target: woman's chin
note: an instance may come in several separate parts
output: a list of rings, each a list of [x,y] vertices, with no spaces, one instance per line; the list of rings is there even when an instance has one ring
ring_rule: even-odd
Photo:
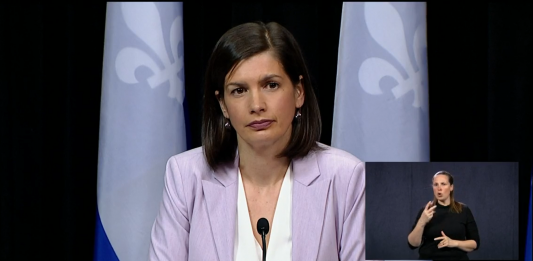
[[[257,133],[255,134],[250,136],[242,139],[241,141],[244,141],[250,147],[254,149],[254,150],[269,149],[276,147],[283,149],[287,146],[288,142],[288,140],[284,142],[284,138],[282,137],[276,137],[272,135],[268,135],[268,133]],[[261,134],[266,134],[264,135]]]

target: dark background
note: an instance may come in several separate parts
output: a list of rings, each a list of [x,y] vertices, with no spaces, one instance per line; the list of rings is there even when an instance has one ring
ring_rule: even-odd
[[[471,260],[518,260],[518,234],[519,228],[517,222],[509,222],[518,219],[518,215],[528,215],[528,209],[518,209],[518,163],[514,162],[429,162],[411,163],[389,162],[385,163],[377,162],[366,162],[366,258],[370,260],[397,260],[418,259],[419,248],[412,250],[408,247],[407,238],[417,220],[417,213],[433,198],[432,179],[436,171],[445,170],[451,173],[454,178],[454,194],[455,200],[466,204],[472,212],[478,228],[480,239],[479,249],[467,254]]]
[[[58,260],[92,260],[96,209],[96,186],[102,66],[106,3],[14,2],[3,1],[0,5],[0,187],[1,194],[0,217],[0,260],[43,259],[49,257]],[[430,123],[430,161],[518,161],[520,176],[520,209],[527,209],[530,185],[532,152],[531,135],[532,42],[531,3],[487,3],[471,4],[443,2],[427,3],[428,56]],[[323,123],[322,143],[330,144],[335,86],[338,44],[342,6],[342,2],[253,4],[237,3],[195,3],[187,1],[184,5],[184,49],[186,98],[190,121],[191,147],[200,146],[200,124],[203,75],[208,57],[218,38],[233,25],[252,20],[277,21],[292,31],[302,47],[310,68],[319,101]],[[522,210],[519,218],[520,256],[523,260],[527,217]]]

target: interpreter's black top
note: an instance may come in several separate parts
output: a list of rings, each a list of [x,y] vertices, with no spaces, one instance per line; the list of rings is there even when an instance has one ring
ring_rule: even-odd
[[[437,201],[437,207],[435,208],[435,212],[432,218],[426,225],[423,232],[421,243],[419,250],[419,259],[428,259],[437,260],[442,259],[465,260],[469,260],[466,252],[457,247],[453,248],[448,247],[438,248],[439,240],[435,240],[433,239],[442,236],[441,231],[443,231],[446,236],[453,240],[475,240],[478,249],[480,245],[480,240],[477,226],[471,211],[465,204],[462,204],[462,213],[452,213],[449,206],[440,205]],[[413,226],[412,229],[414,229],[424,209],[423,207],[418,213]],[[408,243],[410,248],[415,249],[415,247]]]

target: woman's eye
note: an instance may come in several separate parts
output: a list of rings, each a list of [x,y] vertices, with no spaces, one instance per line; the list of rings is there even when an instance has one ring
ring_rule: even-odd
[[[245,91],[244,90],[243,88],[237,88],[231,91],[233,92],[231,93],[236,94],[241,94]]]
[[[267,84],[267,87],[271,89],[279,87],[279,84],[275,82],[271,82]]]

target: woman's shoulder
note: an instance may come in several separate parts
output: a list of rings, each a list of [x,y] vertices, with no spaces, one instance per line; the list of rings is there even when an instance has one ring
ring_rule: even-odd
[[[179,153],[170,157],[167,162],[167,168],[171,168],[173,170],[177,170],[181,173],[204,173],[210,170],[210,168],[205,158],[202,147],[199,147]]]
[[[181,152],[170,157],[171,159],[180,160],[184,160],[182,159],[188,160],[197,158],[199,156],[203,156],[203,147],[198,147],[196,148],[195,148]]]
[[[320,143],[317,143],[319,149],[312,151],[315,155],[318,167],[321,174],[325,177],[344,177],[350,179],[353,175],[360,176],[364,179],[365,166],[363,162],[355,156],[348,152],[340,149],[336,148]],[[340,179],[344,181],[344,178]]]
[[[463,207],[466,208],[468,208],[468,205],[463,202],[455,201]]]
[[[361,160],[352,154],[344,150],[337,148],[321,143],[317,142],[319,150],[314,151],[319,161],[328,162],[338,165],[343,165],[350,166],[354,167],[362,163],[365,164]]]
[[[463,202],[456,201],[457,203],[461,205],[462,210],[467,212],[471,212],[471,210],[469,206]]]

